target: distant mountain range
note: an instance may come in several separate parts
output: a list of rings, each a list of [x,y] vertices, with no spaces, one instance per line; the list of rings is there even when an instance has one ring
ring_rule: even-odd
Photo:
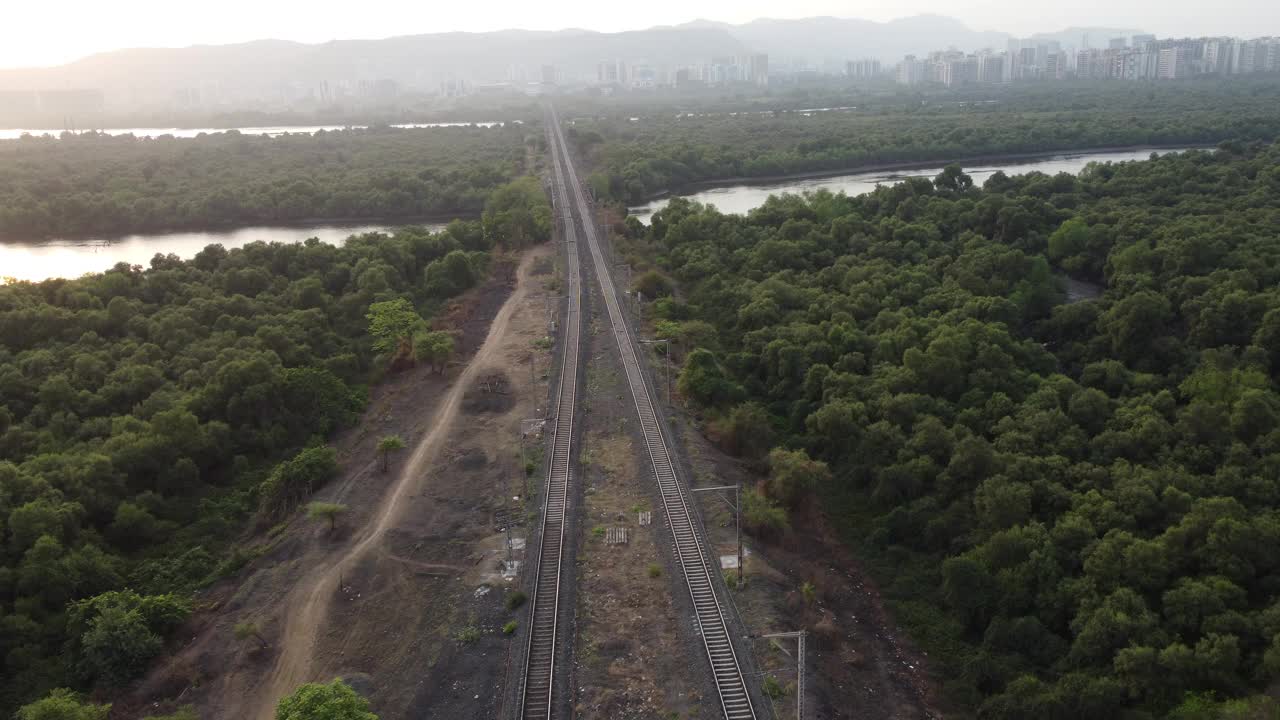
[[[38,69],[0,70],[0,123],[6,110],[21,112],[23,104],[51,103],[31,99],[30,92],[84,90],[103,97],[104,109],[209,106],[276,109],[305,97],[319,104],[358,93],[367,98],[413,90],[435,91],[455,80],[471,85],[540,80],[543,66],[553,66],[561,78],[594,78],[598,62],[612,60],[670,66],[707,62],[716,57],[769,53],[773,67],[813,64],[840,67],[846,59],[877,58],[888,64],[908,54],[952,47],[968,51],[988,47],[1004,49],[1008,34],[973,30],[954,19],[932,14],[884,22],[824,17],[789,20],[760,19],[740,26],[701,20],[679,26],[606,34],[576,29],[555,32],[515,31],[414,35],[375,40],[344,40],[312,45],[271,39],[231,45],[160,49],[130,49],[97,54],[63,66]],[[1055,37],[1087,33],[1102,46],[1108,37],[1127,35],[1134,31],[1094,28],[1068,30]]]
[[[924,54],[930,51],[950,47],[970,51],[986,47],[1002,48],[1009,37],[1006,33],[974,31],[956,19],[935,15],[919,15],[882,23],[868,20],[819,17],[789,20],[759,19],[739,26],[700,20],[678,27],[722,30],[747,46],[785,62],[792,59],[812,63],[871,58],[894,63],[907,54]]]

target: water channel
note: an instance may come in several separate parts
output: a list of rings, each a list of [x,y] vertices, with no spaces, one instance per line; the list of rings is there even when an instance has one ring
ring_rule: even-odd
[[[877,185],[895,183],[913,177],[933,178],[943,170],[940,166],[894,171],[874,171],[819,178],[795,179],[775,183],[743,184],[712,188],[678,195],[691,200],[713,205],[724,213],[743,214],[763,204],[769,196],[785,193],[799,193],[823,189],[852,196],[872,192]],[[964,170],[978,186],[997,171],[1012,175],[1037,171],[1052,175],[1062,172],[1077,174],[1091,162],[1117,162],[1148,159],[1152,150],[1071,153],[1067,153],[1031,160],[965,165]],[[669,198],[661,198],[646,204],[630,208],[628,212],[647,225],[652,215],[667,205]],[[1158,150],[1162,154],[1180,149]]]
[[[228,249],[259,240],[270,242],[299,242],[315,236],[323,242],[336,244],[353,234],[394,231],[393,225],[326,225],[298,227],[254,227],[229,230],[133,235],[120,238],[95,238],[24,243],[0,243],[0,276],[37,281],[52,277],[77,277],[88,272],[100,272],[121,261],[146,266],[156,253],[175,254],[185,259],[192,257],[209,244],[219,243]],[[768,184],[746,184],[707,189],[680,196],[715,206],[725,213],[744,213],[761,205],[770,195],[827,189],[852,195],[870,192],[879,184],[889,184],[911,177],[933,177],[941,171],[941,166],[892,172],[867,172],[822,178],[800,179]],[[1010,175],[1036,171],[1052,174],[1060,172],[1078,173],[1090,162],[1112,162],[1147,159],[1151,150],[1056,155],[1037,160],[976,164],[964,169],[979,185],[999,169]],[[647,225],[653,214],[670,202],[666,197],[629,210]],[[444,226],[428,226],[438,230]]]
[[[88,238],[31,242],[0,242],[0,281],[6,277],[36,281],[57,277],[75,278],[86,273],[105,271],[119,262],[148,266],[152,257],[157,254],[174,254],[189,260],[209,244],[222,244],[227,250],[257,241],[295,243],[314,237],[325,243],[339,244],[349,236],[373,232],[394,232],[397,226],[386,224],[326,224],[310,226],[268,227],[252,227],[224,230],[142,234],[111,238]],[[417,224],[434,232],[445,228],[443,224]]]

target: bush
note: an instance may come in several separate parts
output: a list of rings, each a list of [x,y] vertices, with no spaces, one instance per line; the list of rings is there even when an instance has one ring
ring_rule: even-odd
[[[518,624],[516,620],[512,620],[505,623],[502,629],[502,632],[507,635],[512,635],[517,630]]]
[[[831,474],[826,463],[810,459],[807,453],[802,450],[790,451],[780,448],[776,448],[769,453],[770,475],[765,487],[771,498],[788,507],[796,507],[802,499],[816,487],[830,483]]]
[[[78,694],[67,688],[53,689],[45,698],[20,707],[16,715],[16,720],[107,720],[111,706],[83,702]]]
[[[481,632],[479,628],[473,625],[469,625],[461,628],[455,633],[455,640],[461,644],[470,644],[479,640],[481,636]]]
[[[506,599],[506,606],[509,611],[513,611],[524,605],[527,600],[527,596],[525,592],[518,590],[509,593]]]
[[[340,679],[336,679],[329,684],[309,683],[301,686],[291,695],[281,700],[278,705],[275,716],[276,720],[378,720],[377,716],[368,710],[368,702]]]
[[[650,578],[659,578],[662,574],[662,567],[655,563],[650,563],[647,569],[647,573]]]
[[[69,635],[76,639],[72,644],[73,655],[83,675],[117,687],[125,684],[142,673],[148,664],[162,649],[163,637],[177,628],[191,614],[188,601],[172,595],[142,596],[130,591],[104,593],[88,599],[72,603],[68,610],[67,623]]]
[[[767,534],[779,532],[789,529],[789,519],[786,510],[755,490],[747,490],[742,493],[743,512],[743,522],[745,527],[759,534]]]
[[[749,402],[734,407],[729,414],[719,425],[722,445],[731,455],[757,457],[763,455],[773,444],[773,431],[769,416],[763,405],[757,402]]]
[[[641,293],[644,298],[652,300],[671,295],[674,287],[671,280],[657,271],[649,270],[638,276],[632,284],[633,291]]]
[[[787,688],[772,675],[766,675],[763,682],[763,692],[772,699],[777,700],[783,698],[787,693]]]

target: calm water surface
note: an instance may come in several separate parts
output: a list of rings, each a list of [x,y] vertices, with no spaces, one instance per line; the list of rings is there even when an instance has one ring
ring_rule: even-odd
[[[184,259],[190,259],[210,244],[221,244],[228,249],[239,247],[257,241],[295,243],[314,237],[328,244],[339,244],[351,235],[373,232],[394,232],[397,226],[384,224],[370,225],[329,225],[301,227],[253,227],[222,231],[192,232],[133,235],[108,239],[91,238],[23,243],[0,243],[0,282],[6,277],[36,281],[57,277],[73,278],[88,273],[105,271],[119,262],[148,266],[152,257],[157,254],[175,254]],[[435,232],[444,229],[444,224],[418,224]]]
[[[714,188],[678,196],[715,206],[723,213],[743,214],[763,204],[769,196],[785,193],[798,193],[823,189],[852,196],[871,192],[877,185],[894,183],[913,177],[933,178],[943,170],[941,165],[937,167],[890,172],[868,172],[823,178],[786,181],[774,184],[742,185]],[[1038,171],[1051,175],[1061,172],[1078,173],[1090,162],[1114,162],[1148,159],[1152,150],[1080,154],[1063,154],[1037,160],[965,166],[965,170],[979,186],[998,170],[1010,175]],[[663,198],[640,206],[630,208],[628,212],[647,225],[653,214],[667,205],[669,198]],[[1158,151],[1162,154],[1180,149]]]

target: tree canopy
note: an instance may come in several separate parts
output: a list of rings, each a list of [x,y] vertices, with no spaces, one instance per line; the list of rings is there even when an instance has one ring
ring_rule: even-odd
[[[227,132],[193,138],[113,136],[91,133],[0,141],[0,236],[23,238],[126,233],[233,225],[276,224],[317,219],[412,218],[465,215],[478,217],[492,198],[524,192],[528,183],[507,184],[525,173],[526,139],[541,136],[537,129],[514,124],[500,127],[391,128],[357,129],[271,137]],[[521,216],[504,223],[505,233],[539,239],[543,218]],[[536,205],[516,203],[528,215],[539,215]]]
[[[809,99],[808,107],[839,107],[841,111],[811,112],[781,110],[802,100],[785,97],[727,100],[658,113],[648,109],[587,106],[565,135],[598,168],[587,181],[598,195],[634,204],[693,183],[738,178],[764,178],[795,173],[848,170],[863,166],[932,161],[947,163],[963,158],[1109,147],[1210,144],[1225,140],[1271,140],[1280,135],[1280,117],[1274,110],[1280,99],[1280,82],[1273,76],[1171,83],[1019,83],[1011,87],[876,91],[855,89]],[[961,191],[968,177],[946,175],[939,190]]]
[[[1280,186],[1280,145],[1227,141],[1215,151],[1193,151],[1145,161],[1091,166],[1080,175],[994,176],[980,189],[955,169],[933,181],[913,179],[853,198],[823,193],[777,196],[744,217],[676,199],[645,228],[629,222],[623,251],[634,264],[650,262],[677,281],[675,297],[654,302],[653,313],[672,330],[697,321],[700,345],[685,354],[679,389],[743,453],[735,434],[774,439],[770,478],[743,498],[748,526],[779,532],[799,488],[810,488],[880,576],[899,619],[925,647],[953,697],[987,718],[1116,717],[1128,711],[1182,717],[1260,691],[1280,676],[1280,505]],[[1068,303],[1060,283],[1064,272],[1101,286],[1100,297]],[[1256,698],[1230,707],[1262,709],[1267,701]]]

